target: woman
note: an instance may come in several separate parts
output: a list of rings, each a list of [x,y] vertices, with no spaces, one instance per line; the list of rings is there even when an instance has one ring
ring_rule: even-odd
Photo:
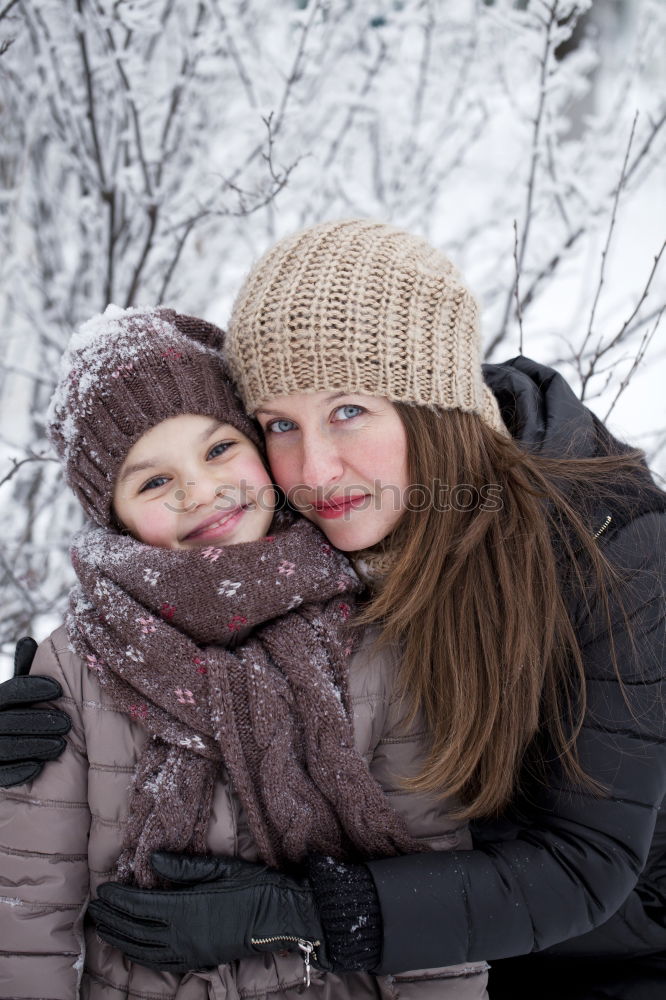
[[[533,996],[532,973],[542,996],[647,998],[666,970],[666,825],[660,809],[666,792],[666,718],[662,698],[665,669],[664,603],[666,499],[651,480],[640,454],[615,441],[555,372],[521,357],[501,365],[481,365],[476,303],[451,264],[422,240],[383,224],[355,221],[322,224],[280,242],[254,267],[237,300],[228,337],[228,358],[245,404],[263,426],[273,476],[293,503],[353,559],[369,585],[361,625],[381,624],[385,640],[399,640],[404,651],[399,691],[414,714],[423,713],[430,751],[407,787],[429,793],[445,787],[463,802],[461,816],[474,820],[475,851],[414,854],[355,866],[311,860],[308,881],[283,882],[283,903],[302,900],[303,937],[324,933],[332,968],[394,973],[415,968],[491,959],[490,996]],[[217,950],[243,957],[259,907],[279,939],[281,902],[270,903],[263,869],[174,858],[170,874],[191,885],[168,893],[106,886],[96,912],[101,936],[110,929],[126,937],[128,955],[148,963],[186,961],[194,968],[213,960]],[[608,960],[634,958],[629,983],[620,984]]]

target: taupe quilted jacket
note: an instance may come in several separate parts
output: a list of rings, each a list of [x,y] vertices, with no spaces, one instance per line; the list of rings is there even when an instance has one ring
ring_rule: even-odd
[[[142,728],[112,707],[96,680],[71,650],[62,626],[38,648],[31,673],[53,676],[62,686],[64,697],[58,704],[73,718],[66,751],[29,785],[0,791],[0,998],[120,1000],[242,1000],[292,1000],[302,994],[303,964],[299,955],[268,955],[182,976],[146,969],[127,960],[122,953],[99,940],[84,913],[99,884],[110,879],[120,850],[130,781],[146,735]],[[349,665],[357,747],[398,810],[406,817],[411,833],[439,850],[471,847],[468,831],[448,818],[446,805],[400,790],[398,778],[415,772],[423,747],[416,727],[406,733],[391,695],[396,663],[391,651],[375,653],[368,635]],[[480,1000],[486,996],[486,963],[376,978],[366,974],[326,975],[313,970],[311,1000],[399,1000]],[[223,774],[217,786],[208,839],[210,852],[257,860],[242,809]]]

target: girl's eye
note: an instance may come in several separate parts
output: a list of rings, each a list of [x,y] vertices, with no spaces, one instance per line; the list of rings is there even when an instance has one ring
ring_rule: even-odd
[[[342,414],[342,420],[345,421],[354,418],[364,412],[364,408],[354,404],[345,404],[336,409],[336,414]]]
[[[140,488],[139,493],[142,493],[149,490],[157,489],[163,485],[168,481],[168,477],[164,476],[158,476],[160,477],[155,477],[148,481]]]
[[[213,446],[210,450],[207,456],[207,460],[212,458],[219,457],[219,455],[223,454],[236,442],[230,441],[226,442],[220,442]]]
[[[266,428],[266,431],[270,433],[284,433],[293,429],[295,425],[293,422],[287,419],[279,419],[269,423]]]

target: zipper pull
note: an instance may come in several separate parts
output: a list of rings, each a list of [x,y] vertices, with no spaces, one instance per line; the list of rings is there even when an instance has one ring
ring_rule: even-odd
[[[305,987],[309,989],[311,982],[311,978],[310,973],[311,969],[310,964],[310,957],[314,949],[314,945],[312,942],[302,939],[298,939],[298,948],[301,950],[305,969],[304,979]]]

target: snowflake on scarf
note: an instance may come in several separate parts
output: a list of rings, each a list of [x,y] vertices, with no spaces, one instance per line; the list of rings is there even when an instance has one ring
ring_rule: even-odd
[[[205,746],[201,737],[197,735],[198,736],[188,737],[184,738],[178,741],[178,745],[188,749],[197,750],[204,750]]]
[[[178,702],[182,704],[194,705],[196,702],[193,693],[190,689],[177,687],[175,690]]]
[[[217,561],[222,553],[222,549],[215,547],[211,546],[201,550],[202,557],[209,560],[213,562]]]

